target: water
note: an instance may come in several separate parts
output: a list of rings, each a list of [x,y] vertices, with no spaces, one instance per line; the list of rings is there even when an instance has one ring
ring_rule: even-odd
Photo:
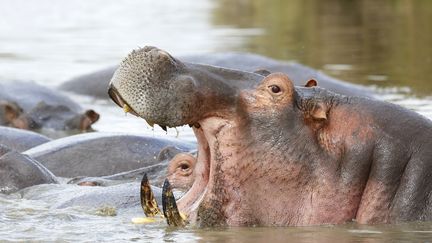
[[[334,0],[325,1],[313,0],[308,1],[248,0],[237,1],[219,0],[182,1],[170,0],[159,1],[141,0],[112,1],[104,0],[40,0],[36,1],[14,0],[0,0],[0,80],[31,80],[53,87],[74,76],[118,63],[132,49],[146,45],[155,45],[176,55],[224,51],[243,51],[254,52],[285,60],[295,60],[347,81],[375,87],[383,99],[399,104],[432,118],[432,80],[430,71],[432,64],[432,33],[429,28],[432,21],[432,2],[425,0],[388,0],[378,1],[368,0],[356,1]],[[100,216],[94,211],[81,208],[53,209],[49,203],[38,200],[23,199],[16,195],[8,196],[0,195],[0,241],[84,242],[107,241],[117,242],[142,241],[207,242],[211,241],[232,242],[293,241],[297,242],[374,241],[432,241],[432,223],[364,226],[351,223],[339,226],[260,228],[198,229],[192,227],[180,230],[167,228],[165,224],[133,225],[130,218],[142,216],[138,213],[120,213],[116,216]],[[101,119],[94,127],[100,131],[121,132],[126,131],[165,136],[165,132],[158,128],[152,129],[140,119],[127,116],[110,102],[73,95],[84,106],[97,110],[101,115]],[[195,140],[190,129],[183,127],[176,130],[170,129],[167,136],[178,136],[186,140]]]

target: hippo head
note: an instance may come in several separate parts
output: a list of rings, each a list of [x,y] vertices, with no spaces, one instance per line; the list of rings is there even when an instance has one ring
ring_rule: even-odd
[[[5,126],[6,125],[17,128],[29,130],[49,129],[56,130],[75,130],[86,131],[91,130],[91,125],[99,119],[99,114],[92,110],[88,110],[83,113],[78,112],[64,105],[51,105],[42,101],[30,110],[26,111],[14,102],[7,102],[5,101],[0,103],[0,109],[3,114]]]
[[[300,98],[299,91],[316,88],[296,87],[285,74],[279,73],[269,74],[265,77],[259,74],[181,62],[162,50],[152,47],[147,47],[131,52],[121,64],[110,83],[109,94],[118,105],[143,118],[151,124],[172,127],[188,124],[192,127],[198,142],[198,154],[194,171],[195,178],[192,186],[185,196],[178,201],[178,208],[189,216],[189,220],[197,222],[200,226],[227,225],[286,225],[297,220],[295,204],[303,201],[302,195],[298,194],[296,189],[308,183],[313,175],[314,164],[303,158],[305,154],[313,154],[320,149],[309,144],[308,139],[313,139],[313,133],[326,121],[328,108],[325,101],[306,101]]]
[[[196,158],[192,154],[188,153],[179,153],[170,160],[167,170],[167,178],[171,184],[171,186],[177,189],[182,190],[188,190],[193,185],[194,179],[193,173],[195,166],[196,162]]]

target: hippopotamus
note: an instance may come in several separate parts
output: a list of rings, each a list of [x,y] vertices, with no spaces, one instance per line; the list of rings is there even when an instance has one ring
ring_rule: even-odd
[[[374,95],[372,91],[366,87],[349,83],[339,80],[306,66],[293,62],[280,61],[256,54],[248,53],[241,53],[228,52],[224,53],[213,53],[194,55],[188,55],[177,58],[183,61],[194,63],[198,63],[257,73],[264,76],[271,72],[279,72],[288,73],[296,85],[302,85],[304,80],[311,79],[319,79],[321,86],[338,93],[349,95],[364,96],[372,97]],[[59,89],[103,99],[109,98],[106,92],[106,88],[114,73],[118,66],[113,66],[95,72],[76,77],[61,84]]]
[[[85,110],[79,105],[66,96],[59,92],[32,82],[27,82],[15,81],[17,82],[3,83],[0,84],[0,125],[9,126],[22,129],[33,130],[43,130],[45,129],[57,131],[69,131],[73,130],[80,131],[84,131],[91,130],[91,125],[99,119],[99,114],[93,110]]]
[[[168,146],[159,153],[158,158],[161,162],[133,170],[119,173],[112,175],[97,177],[89,177],[81,176],[73,178],[66,183],[71,184],[76,184],[84,186],[107,186],[119,184],[129,181],[135,181],[140,180],[145,174],[149,180],[152,181],[152,185],[161,187],[166,177],[170,180],[172,188],[176,189],[178,191],[186,191],[191,187],[194,179],[193,173],[196,162],[196,157],[193,153],[179,152],[181,150]]]
[[[176,139],[168,139],[137,135],[114,133],[94,132],[90,133],[80,134],[58,139],[32,148],[22,153],[38,161],[46,167],[57,176],[70,178],[80,176],[99,177],[134,170],[168,161],[178,153],[191,151],[195,149],[196,145]],[[165,169],[160,169],[160,173],[165,173]],[[166,168],[167,164],[166,162],[163,167]]]
[[[361,224],[388,223],[432,220],[432,122],[419,114],[394,104],[364,97],[345,96],[314,85],[310,87],[298,86],[284,73],[272,73],[265,77],[233,70],[183,62],[173,57],[167,52],[154,47],[145,47],[133,51],[122,61],[109,86],[110,97],[121,107],[127,107],[131,113],[160,126],[173,127],[188,124],[192,126],[197,139],[198,151],[194,182],[191,188],[176,204],[178,210],[188,216],[189,221],[201,226],[299,226],[329,224],[340,224],[354,221]]]
[[[18,152],[1,145],[0,146],[0,193],[4,193],[9,194],[30,186],[42,184],[58,183],[57,178],[53,174],[37,161],[34,160],[29,157]]]
[[[184,153],[179,153],[174,156],[170,161],[168,165],[166,177],[169,181],[172,187],[178,190],[185,191],[189,190],[192,185],[195,178],[193,173],[195,168],[196,162],[196,156],[190,153],[186,153],[182,152]],[[162,180],[159,180],[157,185],[160,186],[162,185]],[[149,179],[154,181],[153,177]],[[150,173],[147,174],[151,175]]]
[[[20,191],[19,192],[23,198],[33,200],[41,200],[51,204],[51,208],[83,207],[95,209],[108,206],[118,209],[128,209],[133,207],[137,208],[136,215],[139,215],[141,209],[135,206],[140,206],[140,186],[139,182],[131,182],[104,187],[85,187],[68,184],[46,185],[41,185],[30,187]],[[157,196],[160,191],[160,188],[152,188]]]
[[[0,144],[10,148],[15,151],[20,152],[24,151],[36,146],[50,141],[51,139],[45,136],[31,131],[27,131],[20,129],[13,128],[0,126]]]
[[[83,187],[67,184],[49,184],[37,185],[23,189],[18,192],[21,198],[32,200],[38,200],[46,202],[52,209],[59,209],[71,207],[79,207],[94,210],[99,210],[105,208],[112,208],[115,214],[120,213],[131,213],[135,216],[144,216],[142,211],[143,207],[141,198],[143,193],[143,181],[138,181],[103,187]],[[162,189],[148,184],[147,185],[153,193],[154,198],[159,205],[162,203]],[[181,197],[183,194],[178,192],[174,194],[175,199]]]
[[[101,99],[108,99],[109,97],[106,92],[107,86],[118,66],[111,66],[113,67],[108,67],[97,71],[79,76],[66,81],[59,86],[59,89],[62,90],[79,94],[86,95],[94,97]]]

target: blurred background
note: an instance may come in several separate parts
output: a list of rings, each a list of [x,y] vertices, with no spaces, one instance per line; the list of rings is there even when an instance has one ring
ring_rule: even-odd
[[[153,45],[166,50],[175,55],[211,52],[236,51],[253,52],[279,59],[297,61],[343,80],[350,82],[381,87],[398,87],[397,91],[420,97],[430,96],[432,92],[431,68],[432,64],[432,0],[329,0],[325,1],[315,0],[241,0],[237,1],[223,0],[166,0],[162,1],[136,0],[115,1],[111,0],[40,0],[36,1],[16,0],[0,0],[0,80],[24,79],[52,85],[58,84],[71,77],[116,64],[132,49],[146,45]]]

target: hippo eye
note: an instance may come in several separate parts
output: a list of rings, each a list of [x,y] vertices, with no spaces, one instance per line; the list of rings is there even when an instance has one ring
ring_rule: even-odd
[[[281,90],[279,86],[275,85],[273,85],[269,86],[269,87],[273,93],[279,93]]]
[[[187,164],[181,164],[180,167],[182,170],[188,170],[189,169],[189,165]]]

